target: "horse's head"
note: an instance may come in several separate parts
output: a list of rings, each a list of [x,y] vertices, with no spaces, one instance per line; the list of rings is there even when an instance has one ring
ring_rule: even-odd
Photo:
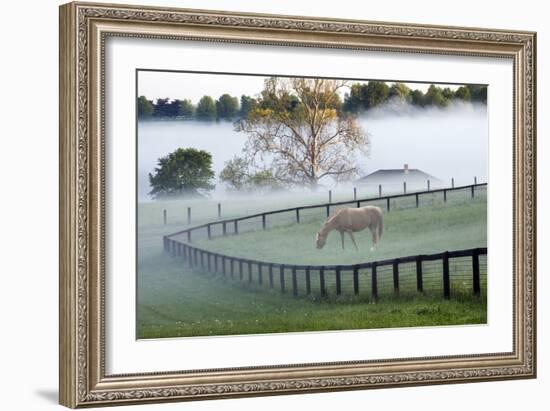
[[[326,236],[324,236],[319,232],[318,231],[316,238],[316,245],[317,249],[322,249],[326,243]]]

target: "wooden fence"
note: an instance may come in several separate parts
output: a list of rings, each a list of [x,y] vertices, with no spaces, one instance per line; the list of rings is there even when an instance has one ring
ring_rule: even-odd
[[[361,288],[367,286],[374,302],[379,298],[378,284],[381,279],[386,280],[390,279],[394,293],[400,293],[401,267],[413,263],[416,291],[423,292],[426,274],[423,268],[425,262],[437,262],[441,264],[438,270],[431,269],[429,273],[430,281],[440,275],[442,296],[448,300],[451,295],[451,274],[450,265],[453,260],[468,258],[469,268],[462,267],[464,273],[471,274],[471,292],[476,295],[480,294],[481,282],[480,257],[487,255],[487,248],[477,248],[455,251],[449,251],[428,255],[424,254],[350,265],[307,265],[278,263],[230,256],[210,251],[185,243],[164,236],[164,250],[175,257],[181,257],[190,268],[231,278],[267,286],[272,289],[276,287],[283,293],[290,292],[295,296],[302,295],[312,295],[314,291],[322,296],[329,295],[327,285],[328,281],[333,285],[332,290],[336,295],[349,294],[359,295]],[[349,276],[352,287],[344,293],[342,285],[344,275]],[[384,268],[389,268],[382,278],[379,271]],[[316,289],[311,288],[314,277],[317,285]]]
[[[423,267],[426,262],[441,262],[440,268],[430,270],[430,278],[435,271],[441,280],[441,290],[444,298],[450,298],[451,288],[450,262],[456,259],[470,258],[469,268],[465,270],[471,278],[471,292],[479,295],[481,288],[480,256],[486,256],[487,248],[477,248],[426,255],[416,255],[387,260],[349,265],[301,265],[270,262],[236,257],[213,252],[192,245],[193,239],[198,233],[209,239],[213,239],[213,228],[217,227],[222,236],[239,234],[239,224],[245,220],[261,219],[262,230],[266,229],[269,216],[282,213],[294,213],[296,223],[301,223],[301,211],[309,209],[324,208],[328,217],[332,207],[354,204],[357,208],[366,203],[382,200],[386,202],[386,211],[390,212],[390,201],[394,199],[414,196],[416,207],[419,207],[419,197],[428,194],[441,193],[445,203],[449,191],[469,190],[474,199],[476,187],[486,186],[486,183],[472,185],[360,199],[356,200],[312,205],[268,211],[231,219],[220,220],[191,227],[163,237],[165,251],[175,256],[181,257],[189,267],[212,273],[217,273],[227,277],[279,289],[283,293],[290,292],[294,295],[310,295],[316,292],[322,296],[329,295],[329,290],[337,295],[350,294],[358,295],[367,287],[374,302],[378,299],[379,282],[390,277],[394,294],[400,292],[401,273],[402,266],[414,266],[415,289],[420,292],[424,292],[425,273]],[[343,278],[348,279],[349,290],[343,290]],[[368,276],[368,287],[364,284]],[[317,287],[311,287],[314,281]],[[391,271],[391,276],[386,272]]]
[[[191,242],[193,238],[193,233],[199,231],[206,232],[207,238],[212,239],[213,228],[217,227],[221,229],[222,235],[235,234],[239,234],[239,224],[247,220],[252,220],[261,218],[262,229],[267,229],[268,221],[268,217],[273,215],[285,213],[294,213],[296,223],[301,223],[301,213],[305,210],[320,208],[325,210],[326,218],[330,215],[331,209],[340,206],[349,205],[353,205],[358,208],[368,203],[384,201],[387,213],[391,211],[391,200],[402,198],[414,197],[416,207],[420,207],[420,198],[424,195],[440,193],[444,202],[447,202],[448,193],[461,190],[468,190],[472,199],[475,197],[475,189],[479,187],[486,187],[487,183],[476,184],[449,188],[444,188],[384,196],[366,198],[355,200],[350,200],[338,202],[333,202],[288,208],[268,211],[248,215],[236,218],[219,220],[191,227],[171,234],[166,237],[170,238],[182,235],[187,235],[187,242]]]

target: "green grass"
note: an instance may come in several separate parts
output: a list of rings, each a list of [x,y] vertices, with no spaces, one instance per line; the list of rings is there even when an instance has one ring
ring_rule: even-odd
[[[485,246],[487,242],[486,237],[486,203],[484,197],[471,201],[450,205],[436,205],[385,213],[384,218],[384,232],[378,250],[370,252],[372,241],[370,230],[354,234],[359,250],[355,249],[349,237],[345,236],[346,249],[342,250],[339,232],[331,232],[324,248],[319,251],[315,246],[315,236],[325,220],[322,210],[306,222],[286,224],[263,231],[259,223],[256,231],[242,232],[237,236],[219,237],[209,241],[206,237],[193,242],[194,245],[229,255],[280,263],[297,264],[353,264],[419,254],[427,254]]]
[[[469,278],[461,272],[462,262],[451,263],[453,298],[448,302],[441,298],[439,278],[426,280],[425,294],[415,293],[412,269],[404,267],[401,296],[394,297],[388,275],[383,271],[379,272],[380,299],[376,305],[371,303],[368,277],[362,283],[359,297],[344,296],[324,298],[302,295],[298,298],[279,293],[277,279],[271,291],[264,280],[263,287],[245,282],[190,270],[179,258],[171,258],[162,252],[162,235],[182,229],[184,217],[171,222],[170,215],[185,216],[186,207],[192,204],[194,224],[215,220],[217,216],[217,202],[205,200],[139,204],[138,293],[138,338],[151,338],[189,336],[312,331],[468,324],[486,324],[486,284],[484,280],[482,296],[471,296]],[[394,201],[391,212],[385,214],[385,231],[378,251],[370,253],[370,235],[362,233],[356,235],[360,251],[355,251],[350,240],[346,239],[346,251],[341,251],[339,234],[332,234],[323,250],[314,249],[314,236],[324,219],[323,210],[303,214],[299,225],[294,223],[294,214],[270,217],[267,231],[258,230],[262,222],[253,221],[242,225],[241,235],[210,240],[196,238],[196,244],[212,250],[243,257],[298,264],[347,264],[417,254],[486,246],[486,199],[483,191],[472,201],[466,193],[451,193],[445,205],[435,194],[424,197],[418,210],[414,206],[414,198]],[[229,200],[222,202],[224,217],[241,216],[271,209],[311,203],[312,199],[288,197],[276,202],[273,198]],[[162,211],[165,207],[169,211],[169,225],[162,226]],[[343,278],[344,292],[350,288],[349,275]],[[429,264],[424,271],[430,273]]]

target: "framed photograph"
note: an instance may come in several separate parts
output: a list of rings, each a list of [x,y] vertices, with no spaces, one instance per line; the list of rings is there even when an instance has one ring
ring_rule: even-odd
[[[536,377],[536,191],[536,35],[532,32],[465,28],[71,2],[60,7],[60,404],[70,407],[203,399],[527,378]]]

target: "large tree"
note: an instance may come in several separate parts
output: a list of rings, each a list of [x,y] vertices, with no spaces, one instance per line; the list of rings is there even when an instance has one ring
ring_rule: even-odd
[[[354,158],[358,152],[366,153],[368,148],[368,139],[354,115],[342,115],[339,109],[342,104],[338,94],[348,85],[345,81],[317,79],[291,78],[293,79],[271,78],[266,80],[256,107],[250,110],[246,118],[237,123],[236,129],[247,134],[248,138],[244,151],[247,160],[251,166],[271,170],[274,179],[284,184],[305,185],[315,189],[322,177],[331,177],[337,181],[348,179],[357,174],[358,166]]]
[[[389,97],[398,100],[402,102],[411,102],[412,98],[410,94],[411,94],[411,90],[408,86],[403,83],[398,82],[393,84],[389,89]]]
[[[195,112],[195,108],[191,101],[192,100],[186,99],[182,100],[178,100],[178,116],[181,116],[187,119],[188,119],[192,118]]]
[[[139,96],[137,103],[138,113],[138,117],[144,117],[142,118],[151,117],[154,111],[154,106],[152,102],[148,100],[145,96]]]
[[[200,100],[196,108],[196,115],[197,119],[202,120],[215,120],[217,116],[217,111],[215,102],[213,98],[209,96],[203,96]]]
[[[223,169],[219,175],[220,182],[224,184],[230,191],[236,191],[243,192],[247,191],[266,192],[271,192],[283,188],[283,185],[274,176],[271,170],[258,170],[251,168],[247,160],[241,157],[235,156],[234,158],[226,162]]]
[[[237,116],[239,108],[239,102],[237,98],[233,97],[228,94],[224,94],[216,101],[216,105],[217,115],[218,119],[230,120]]]
[[[149,180],[152,187],[150,194],[155,198],[179,195],[193,195],[202,194],[216,188],[210,183],[215,174],[212,169],[212,156],[209,152],[192,148],[185,149],[179,148],[165,157],[159,158],[158,165],[155,169],[153,174],[149,173]]]

